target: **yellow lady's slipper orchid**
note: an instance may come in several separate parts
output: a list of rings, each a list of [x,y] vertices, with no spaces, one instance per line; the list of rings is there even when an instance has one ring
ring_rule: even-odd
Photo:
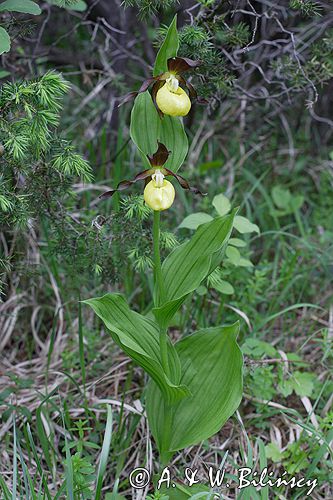
[[[144,190],[144,199],[147,205],[151,208],[156,211],[162,211],[168,209],[173,203],[175,196],[175,190],[171,182],[167,181],[164,177],[163,173],[159,169],[152,176],[152,180],[147,184]]]
[[[167,71],[156,76],[149,78],[143,82],[139,90],[128,94],[121,99],[120,105],[134,98],[139,94],[146,91],[153,84],[151,93],[152,99],[161,118],[164,114],[172,116],[184,116],[188,114],[191,108],[191,100],[196,100],[202,104],[207,103],[207,101],[198,97],[195,88],[181,75],[185,72],[194,69],[199,66],[201,62],[186,58],[176,57],[167,59]],[[186,87],[188,94],[182,87]]]
[[[177,86],[176,90],[172,90],[171,86],[167,81],[158,91],[156,95],[156,103],[161,112],[167,115],[174,116],[185,116],[189,113],[191,106],[191,102],[187,94],[181,87]]]
[[[173,185],[165,179],[165,176],[172,176],[180,185],[184,189],[196,194],[205,195],[199,189],[190,186],[186,179],[164,166],[168,159],[170,153],[164,144],[158,142],[158,150],[151,156],[146,156],[152,167],[138,173],[132,180],[124,180],[118,183],[117,187],[101,194],[100,198],[104,199],[113,196],[115,193],[126,189],[137,182],[144,180],[148,182],[144,190],[144,198],[147,205],[156,211],[160,211],[168,209],[173,203],[175,196],[175,191]]]

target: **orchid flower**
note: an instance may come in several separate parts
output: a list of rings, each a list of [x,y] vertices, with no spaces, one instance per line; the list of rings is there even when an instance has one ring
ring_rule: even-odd
[[[168,59],[167,63],[168,71],[164,72],[157,76],[145,80],[138,91],[127,94],[123,99],[120,105],[130,100],[135,97],[140,93],[145,92],[152,84],[152,98],[157,110],[161,117],[165,114],[172,116],[184,116],[188,114],[191,108],[191,100],[198,99],[198,102],[205,103],[205,100],[198,98],[196,90],[182,75],[186,71],[193,69],[199,66],[201,62],[197,60],[192,60],[188,58],[175,57]],[[188,94],[184,89],[188,90]]]
[[[170,153],[164,144],[158,142],[158,150],[151,156],[146,155],[152,168],[141,171],[131,180],[125,180],[120,182],[116,188],[102,194],[100,197],[102,199],[113,196],[114,193],[126,189],[138,181],[145,180],[146,184],[144,192],[144,197],[146,204],[154,210],[159,211],[168,209],[173,203],[175,196],[175,191],[172,183],[165,179],[166,176],[171,176],[176,179],[182,188],[190,191],[195,194],[206,195],[198,189],[190,186],[187,180],[183,177],[164,166],[168,158]]]

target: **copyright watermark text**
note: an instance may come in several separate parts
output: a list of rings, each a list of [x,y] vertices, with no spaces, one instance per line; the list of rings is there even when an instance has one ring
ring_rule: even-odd
[[[226,473],[225,469],[215,469],[211,466],[207,472],[207,477],[198,479],[198,469],[185,468],[183,480],[185,485],[189,487],[199,484],[209,486],[214,489],[216,498],[220,498],[218,491],[219,488],[229,488],[236,487],[239,491],[251,486],[259,489],[264,488],[287,488],[294,489],[307,488],[305,495],[309,497],[318,483],[317,479],[307,479],[303,477],[288,476],[286,471],[278,477],[274,477],[274,472],[270,472],[265,468],[258,472],[248,467],[241,467],[236,471],[238,478],[237,484],[233,485],[231,480],[226,478]],[[136,468],[130,474],[129,481],[132,487],[136,489],[142,489],[148,486],[151,481],[151,473],[146,468]],[[157,483],[158,491],[162,486],[165,488],[174,488],[176,485],[172,478],[170,468],[166,466],[161,473]]]

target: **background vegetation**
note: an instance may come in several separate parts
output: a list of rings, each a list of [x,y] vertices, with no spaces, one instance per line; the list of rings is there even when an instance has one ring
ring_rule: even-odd
[[[173,469],[181,477],[186,466],[196,467],[204,478],[206,466],[224,463],[231,481],[238,467],[272,465],[276,477],[284,471],[320,481],[311,497],[329,499],[332,476],[332,360],[333,316],[332,292],[333,204],[333,17],[331,1],[285,0],[177,1],[58,0],[0,3],[1,90],[0,95],[0,353],[0,473],[0,498],[145,498],[152,490],[132,491],[128,474],[135,466],[153,467],[155,452],[143,413],[145,380],[142,372],[114,346],[107,332],[80,299],[114,290],[124,293],[134,309],[151,310],[152,260],[149,211],[143,203],[140,188],[133,194],[99,202],[97,196],[143,167],[129,135],[130,104],[118,108],[119,97],[138,88],[143,77],[149,77],[157,49],[174,14],[178,12],[182,55],[204,61],[191,80],[208,105],[195,105],[185,122],[191,145],[182,173],[209,196],[195,199],[178,189],[175,205],[163,218],[163,246],[165,254],[191,234],[194,212],[210,214],[234,206],[255,225],[235,231],[234,251],[190,304],[186,303],[173,328],[174,339],[196,328],[241,319],[240,344],[245,357],[245,395],[240,409],[216,437],[175,457]],[[248,489],[240,495],[234,484],[224,493],[232,498],[268,498],[268,492]],[[305,490],[288,490],[283,498],[303,498]],[[270,497],[281,498],[278,491],[271,490]],[[107,469],[98,465],[108,456]]]

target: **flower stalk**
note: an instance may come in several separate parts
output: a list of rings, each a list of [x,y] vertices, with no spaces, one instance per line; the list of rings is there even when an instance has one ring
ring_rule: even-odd
[[[157,297],[155,306],[158,306],[165,301],[166,297],[163,279],[161,266],[160,249],[160,211],[154,211],[153,226],[153,242],[154,264],[154,285],[157,289],[157,293],[154,295]],[[169,377],[169,367],[167,347],[168,338],[167,329],[161,327],[159,337],[161,360],[164,371]]]
[[[154,211],[153,222],[153,241],[154,263],[155,287],[157,287],[157,302],[155,305],[157,306],[164,302],[166,297],[165,298],[165,293],[163,279],[162,274],[160,252],[160,211]]]

